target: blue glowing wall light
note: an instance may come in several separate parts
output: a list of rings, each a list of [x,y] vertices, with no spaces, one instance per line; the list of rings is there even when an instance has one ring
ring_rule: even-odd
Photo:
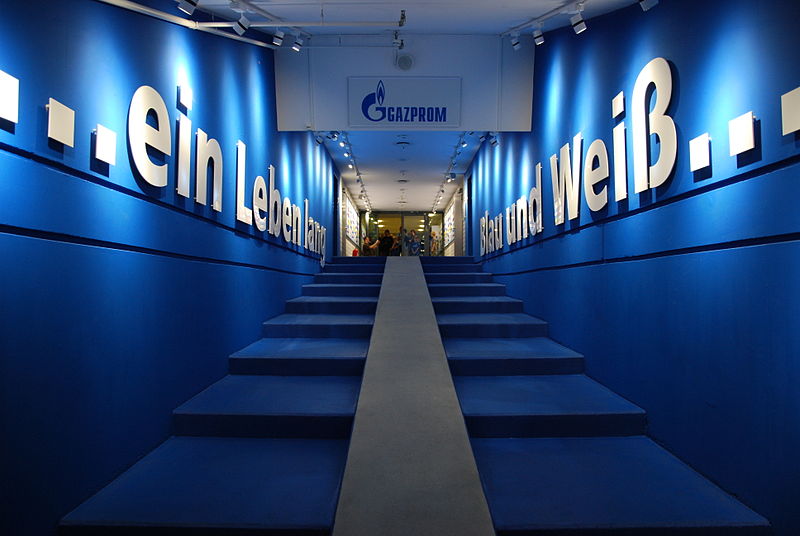
[[[608,205],[603,218],[630,213],[648,205],[797,156],[800,145],[796,136],[782,136],[780,96],[800,86],[800,59],[793,39],[795,22],[800,16],[800,5],[790,0],[781,0],[769,9],[758,8],[746,0],[736,0],[723,5],[678,0],[663,3],[645,14],[636,5],[590,21],[589,30],[577,38],[570,28],[550,33],[546,45],[537,50],[532,134],[503,134],[499,148],[484,144],[473,163],[474,179],[473,214],[482,215],[488,209],[492,217],[530,190],[531,184],[524,184],[519,171],[542,162],[544,233],[525,244],[593,223],[599,213],[591,213],[581,190],[580,222],[555,227],[549,158],[581,131],[583,135],[583,163],[588,145],[597,138],[604,140],[609,153]],[[678,158],[673,176],[662,188],[639,195],[633,192],[633,151],[630,116],[631,98],[635,81],[642,68],[655,57],[663,57],[671,63],[674,90],[669,113],[675,120],[678,136]],[[611,99],[621,90],[625,94],[627,137],[628,200],[619,203],[614,200],[612,128],[619,122],[611,117]],[[728,121],[752,110],[756,117],[757,148],[744,158],[728,156]],[[712,165],[707,175],[692,173],[689,168],[689,141],[707,131],[712,137]],[[474,247],[478,252],[477,232]],[[477,219],[470,224],[477,229]]]
[[[0,69],[20,80],[20,121],[13,129],[0,129],[0,143],[38,155],[129,192],[146,195],[231,228],[236,228],[236,142],[241,139],[247,146],[246,191],[251,192],[256,175],[268,177],[268,164],[275,165],[282,194],[300,206],[309,198],[309,213],[332,232],[333,164],[309,133],[278,133],[274,97],[274,73],[272,52],[200,33],[90,1],[68,5],[47,3],[46,9],[37,1],[11,5],[0,20]],[[127,148],[127,114],[133,92],[141,85],[153,86],[165,101],[170,117],[173,141],[172,154],[164,160],[171,166],[168,186],[153,190],[135,179]],[[220,215],[207,207],[194,202],[195,153],[194,132],[199,128],[220,142],[224,160],[223,209]],[[194,92],[194,104],[188,115],[192,122],[191,198],[182,198],[176,192],[178,110],[177,84],[186,82]],[[44,106],[51,96],[76,112],[74,148],[55,146],[47,140],[47,113]],[[115,166],[99,165],[92,156],[92,133],[98,123],[117,133],[117,162]],[[17,21],[42,18],[77,21],[81,24],[47,24],[47,39],[31,39],[26,27]],[[158,232],[132,214],[127,222],[111,217],[105,219],[108,225],[137,225],[140,232]],[[250,235],[293,249],[297,249],[252,227]],[[100,205],[88,209],[113,215],[113,208]],[[291,158],[284,160],[284,147],[290,147]],[[137,17],[137,24],[130,24],[131,17]]]

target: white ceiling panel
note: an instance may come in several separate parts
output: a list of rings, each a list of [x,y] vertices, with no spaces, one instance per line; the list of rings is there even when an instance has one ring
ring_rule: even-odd
[[[400,38],[404,35],[500,35],[518,25],[526,23],[554,10],[573,11],[576,3],[559,0],[416,0],[401,2],[394,0],[331,0],[319,1],[297,0],[200,0],[198,8],[226,20],[236,20],[243,11],[251,21],[326,22],[327,26],[309,25],[294,29],[282,28],[288,33],[299,30],[313,37],[305,43],[313,48],[315,35],[319,46],[328,46],[333,36],[349,36],[368,44],[370,36],[385,35],[391,43],[391,34],[398,29]],[[368,195],[374,210],[429,211],[433,205],[461,132],[415,132],[346,132]],[[343,156],[343,149],[335,142],[325,137],[325,143],[354,199],[358,199],[360,187],[354,170],[348,167],[349,160]],[[587,19],[634,4],[635,0],[586,0],[584,15]],[[478,139],[484,132],[476,132],[466,137],[469,144],[458,157],[454,172],[463,175],[479,146]],[[546,20],[545,31],[569,25],[569,14],[563,13]],[[446,185],[440,211],[458,187],[457,182]],[[255,37],[272,33],[271,29],[250,29],[247,35]],[[405,10],[407,21],[404,27],[397,28],[401,10]]]

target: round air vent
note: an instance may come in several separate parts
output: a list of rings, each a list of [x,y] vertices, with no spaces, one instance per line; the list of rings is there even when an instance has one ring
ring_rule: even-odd
[[[398,55],[396,64],[399,69],[404,71],[408,71],[413,67],[414,61],[413,57],[407,53]]]

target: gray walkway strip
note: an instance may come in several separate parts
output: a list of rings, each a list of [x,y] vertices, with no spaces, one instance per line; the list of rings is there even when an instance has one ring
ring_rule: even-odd
[[[420,261],[415,257],[388,257],[386,264],[364,375],[333,532],[333,536],[494,536],[494,531],[452,380]]]

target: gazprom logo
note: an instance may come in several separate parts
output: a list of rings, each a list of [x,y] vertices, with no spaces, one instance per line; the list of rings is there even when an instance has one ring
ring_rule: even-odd
[[[376,92],[377,96],[377,101],[378,105],[382,106],[383,105],[386,93],[384,84],[382,80],[378,84]]]
[[[421,106],[384,106],[387,94],[386,87],[381,79],[374,92],[366,95],[362,102],[361,108],[363,116],[372,122],[407,123],[447,123],[447,107]]]

